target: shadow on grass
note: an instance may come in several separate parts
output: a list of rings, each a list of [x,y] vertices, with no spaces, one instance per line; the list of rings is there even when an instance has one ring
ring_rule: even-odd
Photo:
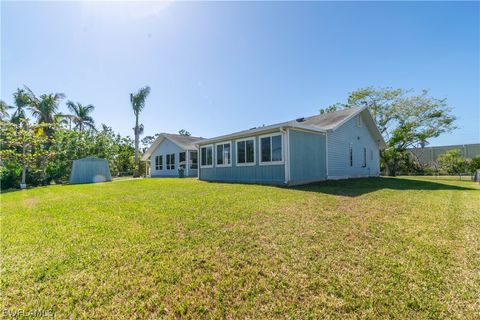
[[[400,190],[457,190],[462,191],[475,190],[479,190],[479,189],[457,186],[446,183],[427,181],[423,181],[411,179],[393,178],[382,177],[380,178],[361,178],[344,180],[328,181],[294,187],[291,188],[291,189],[309,192],[315,192],[335,195],[355,197],[368,193],[383,189]]]

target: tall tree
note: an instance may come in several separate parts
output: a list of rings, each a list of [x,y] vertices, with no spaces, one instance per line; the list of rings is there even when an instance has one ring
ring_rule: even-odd
[[[5,101],[1,100],[0,101],[0,121],[4,121],[8,119],[9,115],[8,110],[13,108],[12,106],[8,105]]]
[[[37,123],[40,124],[44,123],[47,124],[51,124],[56,123],[55,119],[55,115],[57,114],[59,104],[66,96],[62,93],[57,93],[43,94],[38,97],[34,94],[30,88],[25,87],[27,97],[28,105],[31,111],[33,116],[37,119]],[[53,135],[53,131],[51,127],[46,127],[45,133],[49,136]]]
[[[160,134],[157,133],[153,136],[145,136],[145,137],[141,139],[142,148],[142,152],[145,152],[153,143],[158,137]]]
[[[136,94],[130,93],[130,100],[135,116],[135,125],[134,129],[135,141],[135,154],[134,158],[135,164],[135,168],[134,177],[139,177],[139,138],[143,131],[143,125],[139,123],[139,115],[145,106],[146,99],[150,92],[150,86],[145,86],[139,90]]]
[[[72,118],[75,125],[75,128],[81,131],[85,128],[95,129],[94,120],[89,114],[96,108],[92,105],[83,105],[79,103],[75,103],[71,101],[68,101],[67,104],[68,109],[72,112],[73,117]]]
[[[8,122],[1,126],[0,131],[0,135],[6,139],[0,151],[0,155],[3,160],[14,161],[20,164],[22,171],[20,188],[26,188],[26,177],[27,171],[37,169],[41,171],[45,171],[45,166],[38,166],[38,163],[43,163],[45,159],[52,155],[43,147],[49,137],[42,135],[38,135],[39,128],[44,128],[50,125],[46,124],[30,124],[27,119],[20,119],[18,124]]]
[[[23,89],[18,88],[16,92],[13,94],[14,100],[14,106],[15,110],[11,118],[11,122],[18,124],[22,119],[26,119],[26,115],[25,110],[28,106],[29,104],[29,100],[25,90]]]

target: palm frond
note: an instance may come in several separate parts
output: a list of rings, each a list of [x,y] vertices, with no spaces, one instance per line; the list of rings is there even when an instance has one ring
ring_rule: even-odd
[[[150,86],[146,86],[142,88],[135,94],[130,94],[130,99],[134,113],[137,115],[142,111],[145,105],[146,99],[148,96],[150,92]]]

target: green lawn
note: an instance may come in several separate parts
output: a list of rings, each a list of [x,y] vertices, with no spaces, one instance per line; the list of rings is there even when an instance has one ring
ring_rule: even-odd
[[[480,317],[480,185],[471,182],[437,178],[376,178],[330,182],[295,188],[285,188],[251,185],[208,183],[190,179],[148,179],[119,181],[93,185],[53,186],[1,194],[1,242],[2,264],[1,285],[3,310],[53,310],[58,318],[241,318],[296,318],[300,319],[341,318],[448,318],[471,319]]]

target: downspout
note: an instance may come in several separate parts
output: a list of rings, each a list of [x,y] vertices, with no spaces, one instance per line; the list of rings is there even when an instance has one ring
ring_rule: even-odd
[[[328,154],[328,131],[325,132],[326,150],[325,148],[326,152],[326,180],[328,180],[329,175],[329,171]]]
[[[200,180],[201,180],[200,177],[201,161],[200,156],[201,155],[200,150],[200,145],[198,144],[196,144],[197,156],[197,179]]]
[[[284,129],[286,128],[281,127],[280,130],[284,135],[285,139],[284,140],[284,145],[285,153],[284,151],[285,159],[284,163],[285,171],[285,177],[284,184],[287,185],[290,183],[290,156],[289,135],[289,128]]]

